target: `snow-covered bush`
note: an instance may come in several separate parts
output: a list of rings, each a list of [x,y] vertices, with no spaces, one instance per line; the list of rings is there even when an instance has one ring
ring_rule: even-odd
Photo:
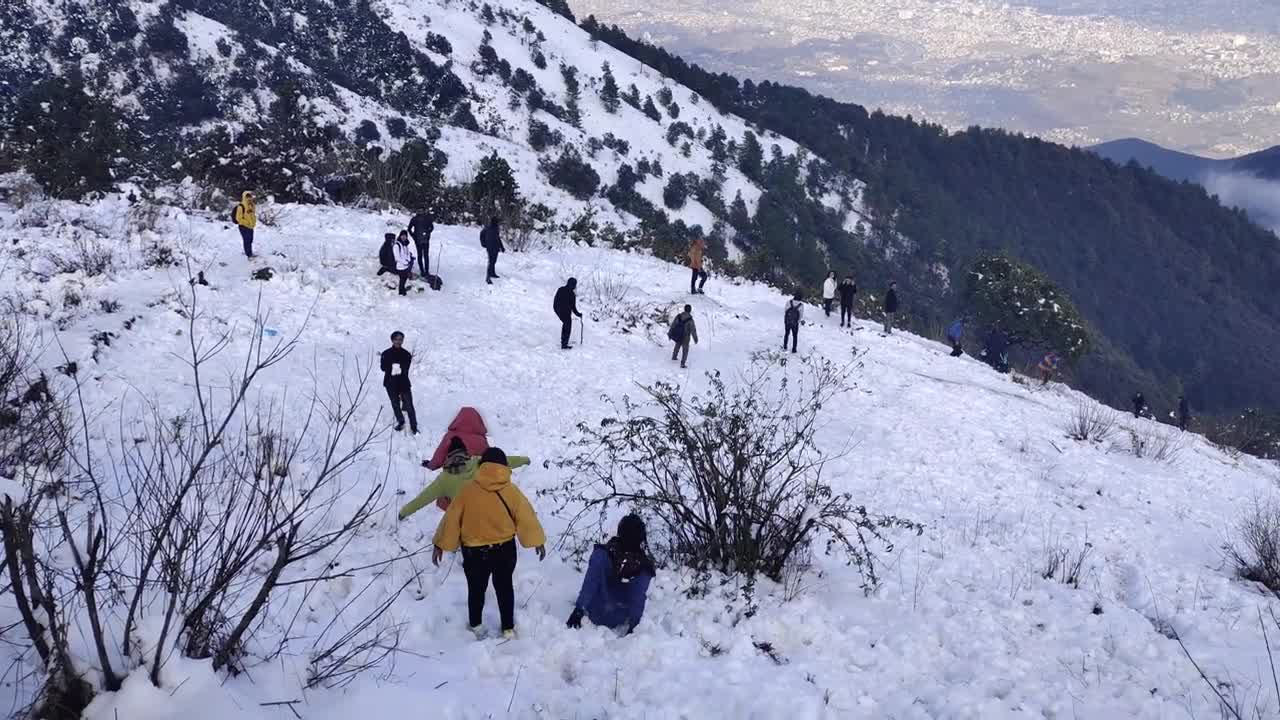
[[[1177,429],[1154,422],[1143,422],[1127,429],[1130,439],[1130,450],[1135,457],[1152,459],[1157,461],[1170,463],[1175,462],[1185,446],[1185,434]]]
[[[1280,592],[1280,503],[1273,499],[1267,500],[1255,499],[1252,507],[1248,509],[1237,527],[1237,540],[1225,544],[1224,549],[1227,557],[1241,578],[1260,583],[1273,591]]]
[[[849,388],[852,369],[814,356],[796,360],[778,353],[758,353],[738,384],[730,386],[718,372],[708,374],[710,388],[704,396],[688,396],[682,387],[665,381],[641,387],[648,402],[640,405],[627,396],[615,405],[619,416],[579,425],[578,453],[558,463],[573,474],[561,484],[539,494],[552,498],[560,515],[570,518],[566,538],[572,551],[584,552],[605,533],[612,515],[627,509],[650,518],[650,539],[659,555],[691,569],[741,575],[749,585],[760,575],[781,583],[788,565],[817,542],[859,568],[867,591],[878,585],[878,553],[892,551],[892,541],[884,531],[893,528],[921,531],[921,526],[903,518],[872,513],[849,494],[836,492],[822,479],[825,463],[837,456],[818,447],[815,436],[824,405]]]
[[[1105,442],[1113,433],[1117,423],[1117,416],[1114,410],[1088,398],[1081,398],[1077,403],[1068,421],[1066,429],[1068,436],[1075,440],[1080,441]]]
[[[55,248],[48,253],[48,258],[58,273],[82,273],[87,277],[94,277],[112,274],[116,265],[115,248],[102,237],[96,233],[84,228],[70,228],[69,242],[65,248]]]
[[[1069,546],[1062,538],[1054,543],[1047,543],[1044,549],[1045,554],[1040,571],[1041,577],[1048,580],[1054,580],[1078,590],[1089,569],[1087,563],[1093,548],[1092,542],[1085,541],[1078,547]]]

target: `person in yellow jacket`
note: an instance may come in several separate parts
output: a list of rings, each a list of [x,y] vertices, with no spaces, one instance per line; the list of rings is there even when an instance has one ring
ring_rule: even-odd
[[[254,230],[256,226],[256,206],[254,194],[246,190],[242,195],[241,202],[236,205],[233,214],[233,218],[239,230],[242,239],[243,249],[246,257],[250,258],[254,257],[253,250]]]
[[[492,580],[500,614],[503,638],[514,638],[514,597],[513,576],[517,559],[516,538],[523,547],[535,549],[540,561],[545,559],[545,535],[537,516],[526,496],[511,481],[511,471],[505,454],[500,448],[490,447],[482,455],[473,480],[463,486],[441,520],[434,537],[433,563],[438,566],[444,552],[462,551],[463,567],[468,587],[469,627],[478,638],[483,637],[482,616],[488,584]]]
[[[480,461],[480,457],[470,455],[461,439],[455,436],[449,445],[444,466],[433,482],[399,510],[399,519],[404,520],[434,501],[440,509],[446,510],[465,484],[472,480]],[[508,456],[508,467],[513,469],[531,464],[530,459],[522,456]]]
[[[689,266],[692,272],[690,290],[691,294],[705,294],[703,289],[709,275],[704,271],[704,256],[706,248],[705,241],[700,237],[695,237],[691,243],[688,250]]]

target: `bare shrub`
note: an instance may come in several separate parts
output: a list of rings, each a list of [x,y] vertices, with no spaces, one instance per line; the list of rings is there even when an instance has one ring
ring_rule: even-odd
[[[604,317],[618,317],[629,305],[627,299],[632,290],[632,286],[628,278],[620,273],[614,273],[596,270],[587,277],[586,288],[586,298],[593,314],[597,313]]]
[[[1093,548],[1092,544],[1086,540],[1079,548],[1068,547],[1060,538],[1057,542],[1045,546],[1044,551],[1045,555],[1040,573],[1044,579],[1054,580],[1078,590],[1087,568],[1086,564]]]
[[[286,224],[291,212],[286,208],[281,205],[270,200],[264,200],[256,206],[256,218],[258,222],[267,227],[278,227]]]
[[[1280,504],[1274,500],[1263,501],[1255,498],[1252,506],[1240,521],[1237,528],[1237,541],[1225,544],[1224,549],[1228,559],[1234,565],[1239,577],[1260,583],[1272,591],[1280,594]]]
[[[116,257],[115,250],[110,243],[96,233],[82,229],[74,229],[70,238],[70,249],[64,252],[49,252],[48,257],[58,273],[82,273],[88,277],[110,275],[116,267]]]
[[[177,254],[171,246],[159,239],[153,239],[142,247],[142,260],[144,267],[157,268],[168,268],[180,264]]]
[[[1102,443],[1113,434],[1117,424],[1117,415],[1113,410],[1101,404],[1088,399],[1082,399],[1077,402],[1069,419],[1066,429],[1069,437],[1078,441]]]
[[[1151,422],[1138,424],[1134,427],[1126,428],[1130,438],[1130,450],[1135,457],[1152,459],[1160,462],[1175,463],[1187,444],[1185,434],[1174,428]]]
[[[892,541],[881,531],[897,527],[921,533],[921,525],[898,517],[870,513],[849,494],[836,492],[823,480],[823,468],[835,456],[824,454],[814,442],[819,416],[826,402],[849,389],[851,368],[810,356],[796,360],[780,353],[758,353],[735,387],[728,385],[718,372],[707,374],[710,386],[705,396],[687,397],[679,386],[662,382],[640,388],[648,403],[639,406],[626,396],[614,405],[618,415],[592,425],[579,424],[580,438],[572,445],[579,453],[557,463],[572,473],[568,480],[539,494],[552,498],[558,514],[570,520],[562,541],[572,553],[585,553],[606,531],[610,513],[628,508],[656,521],[650,539],[659,555],[695,570],[735,574],[747,580],[748,592],[758,574],[783,583],[788,566],[821,538],[828,553],[838,552],[861,571],[867,592],[878,584],[877,551],[892,552]]]
[[[46,197],[41,186],[28,174],[24,172],[15,174],[13,181],[8,190],[8,200],[16,209],[23,210],[35,202],[44,201]]]
[[[61,219],[53,201],[46,199],[32,198],[23,205],[18,214],[18,226],[24,228],[33,228],[48,227]]]
[[[160,227],[161,222],[167,213],[167,208],[162,204],[148,200],[142,200],[132,204],[127,212],[126,225],[128,231],[136,233],[146,231],[157,231]]]

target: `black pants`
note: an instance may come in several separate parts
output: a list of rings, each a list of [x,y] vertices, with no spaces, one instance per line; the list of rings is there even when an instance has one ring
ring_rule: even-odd
[[[486,273],[486,281],[500,277],[496,274],[496,262],[498,258],[498,252],[494,250],[487,250],[488,257],[488,261]]]
[[[418,262],[420,273],[424,277],[428,276],[430,244],[428,240],[419,242],[415,240]]]
[[[403,296],[407,294],[406,283],[413,271],[412,267],[402,270],[397,270],[396,272],[399,278],[398,291],[399,295]]]
[[[242,226],[238,226],[242,240],[243,250],[246,257],[253,257],[253,251],[254,229]]]
[[[572,314],[557,315],[562,322],[561,335],[561,347],[568,347],[572,331]]]
[[[701,292],[708,278],[708,274],[704,270],[692,268],[690,292],[695,293]]]
[[[501,544],[481,547],[462,547],[463,567],[468,587],[468,601],[469,623],[473,628],[481,624],[487,590],[491,578],[497,600],[503,630],[514,630],[514,597],[513,576],[517,561],[516,543],[514,539]]]
[[[833,304],[834,302],[834,298],[824,298],[823,304],[825,315],[829,317],[831,313]]]
[[[397,425],[403,425],[405,421],[405,413],[407,413],[410,427],[412,431],[416,432],[418,427],[414,405],[410,388],[400,388],[386,387],[392,409]]]
[[[853,317],[853,308],[852,304],[846,304],[842,302],[840,307],[841,319],[841,326],[847,324],[851,325]]]
[[[797,352],[798,334],[798,326],[785,325],[783,349],[786,349],[788,339],[790,339],[792,352]]]
[[[963,352],[960,341],[955,339],[951,340],[952,348],[952,352],[949,354],[953,357],[957,357],[962,356]]]
[[[680,359],[682,368],[686,366],[690,347],[690,342],[687,337],[683,342],[677,341],[674,346],[672,356],[672,360]]]

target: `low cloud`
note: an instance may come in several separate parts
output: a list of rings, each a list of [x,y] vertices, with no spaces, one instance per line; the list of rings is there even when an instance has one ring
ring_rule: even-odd
[[[1217,195],[1223,205],[1240,207],[1248,211],[1250,217],[1260,224],[1280,234],[1280,181],[1265,180],[1249,174],[1212,172],[1205,176],[1203,184],[1210,193]]]

